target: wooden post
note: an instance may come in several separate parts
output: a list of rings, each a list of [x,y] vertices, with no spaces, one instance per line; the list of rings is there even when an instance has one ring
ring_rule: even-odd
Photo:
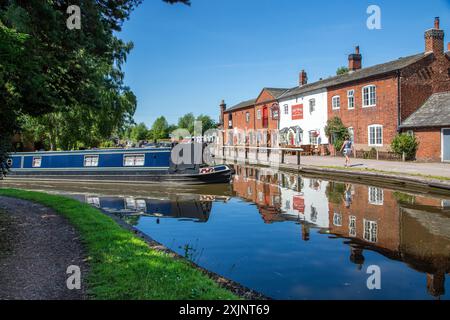
[[[376,149],[376,159],[379,160],[379,151],[380,150]]]
[[[281,164],[284,164],[285,156],[284,150],[282,148],[281,153]]]
[[[300,166],[301,160],[301,155],[300,157],[301,152],[299,151],[297,151],[297,165]]]
[[[404,151],[402,154],[402,161],[405,162],[406,160],[406,155]]]

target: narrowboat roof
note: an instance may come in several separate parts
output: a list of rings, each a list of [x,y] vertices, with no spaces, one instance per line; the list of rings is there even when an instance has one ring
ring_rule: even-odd
[[[105,154],[128,153],[141,153],[162,152],[166,152],[171,150],[171,148],[131,148],[129,149],[97,149],[83,150],[61,151],[45,151],[23,152],[19,152],[11,153],[12,156],[22,155],[26,156],[33,155],[54,155],[77,154]]]

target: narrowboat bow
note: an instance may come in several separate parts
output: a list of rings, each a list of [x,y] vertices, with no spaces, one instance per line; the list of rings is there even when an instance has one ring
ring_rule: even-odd
[[[231,178],[231,169],[225,165],[208,166],[204,165],[175,165],[171,159],[171,148],[140,148],[138,149],[109,149],[74,151],[15,153],[11,155],[7,162],[9,169],[6,179],[37,180],[68,180],[80,182],[89,181],[137,183],[179,183],[192,184],[225,183],[229,182]]]

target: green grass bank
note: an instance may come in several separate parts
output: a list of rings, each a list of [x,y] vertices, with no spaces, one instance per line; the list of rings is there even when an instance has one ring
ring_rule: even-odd
[[[171,257],[167,254],[150,248],[145,241],[137,237],[131,232],[122,228],[111,218],[94,208],[88,205],[67,197],[43,193],[11,189],[0,189],[0,195],[36,202],[48,207],[65,217],[79,232],[86,250],[90,270],[87,276],[88,292],[91,299],[114,299],[126,300],[130,299],[163,300],[180,299],[184,300],[197,299],[240,299],[236,295],[221,287],[208,276],[185,261]]]

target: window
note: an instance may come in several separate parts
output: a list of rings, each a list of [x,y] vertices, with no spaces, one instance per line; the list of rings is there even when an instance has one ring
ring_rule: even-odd
[[[349,236],[352,237],[356,237],[357,234],[356,229],[356,217],[354,216],[350,216],[349,221]]]
[[[245,116],[246,118],[246,122],[249,123],[250,121],[250,113],[248,112],[247,111]]]
[[[363,107],[372,107],[376,105],[376,88],[374,85],[370,85],[363,88]]]
[[[406,134],[410,136],[414,137],[414,131],[413,130],[409,130],[405,132],[407,133]]]
[[[375,187],[370,187],[368,188],[369,198],[369,203],[373,205],[383,205],[384,203],[384,194],[383,189]]]
[[[86,155],[84,158],[84,166],[87,167],[98,167],[99,157],[98,155]]]
[[[316,102],[315,99],[310,99],[309,102],[309,112],[311,113],[315,111]]]
[[[124,158],[124,166],[144,166],[145,159],[145,155],[144,154],[141,154],[137,155],[125,155]]]
[[[342,214],[338,213],[335,212],[333,218],[333,224],[336,226],[342,226]]]
[[[318,143],[318,136],[316,131],[311,131],[310,130],[309,135],[310,144],[315,145],[319,144]]]
[[[100,208],[100,201],[99,197],[87,197],[87,203],[90,205]]]
[[[348,93],[348,109],[350,109],[350,110],[355,108],[354,99],[354,92],[356,91],[352,90],[349,90]]]
[[[9,158],[10,159],[7,159],[6,163],[9,168],[11,168],[13,164],[13,159]]]
[[[348,130],[348,131],[350,138],[351,141],[354,142],[354,129],[353,127],[349,127]]]
[[[337,110],[340,109],[340,96],[334,96],[332,99],[332,108],[333,110]]]
[[[282,107],[284,107],[284,114],[287,115],[289,114],[289,106],[290,105],[286,104]]]
[[[373,242],[373,243],[377,242],[377,222],[375,221],[365,220],[364,218],[364,238],[366,241]]]
[[[42,158],[40,157],[33,157],[32,163],[32,167],[35,168],[40,168],[42,163]]]
[[[369,146],[382,146],[383,144],[383,127],[380,125],[372,125],[368,127],[368,142]]]
[[[231,113],[229,114],[228,127],[230,128],[234,127],[233,126],[232,114]]]
[[[272,119],[278,119],[279,112],[278,109],[274,109],[273,111],[272,109]]]
[[[261,109],[258,109],[257,112],[257,119],[260,120],[261,118]]]

